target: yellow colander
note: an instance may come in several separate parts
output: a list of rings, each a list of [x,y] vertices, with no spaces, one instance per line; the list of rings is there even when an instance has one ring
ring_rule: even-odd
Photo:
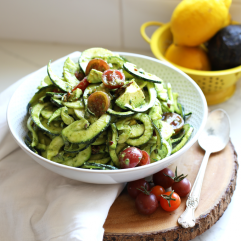
[[[234,94],[237,80],[241,77],[241,66],[225,70],[217,71],[206,71],[194,70],[176,65],[172,63],[175,66],[190,76],[199,86],[202,90],[206,98],[208,105],[214,105],[223,102],[227,100]],[[172,34],[170,28],[170,23],[165,24],[160,22],[150,21],[152,22],[147,22],[142,25],[140,30],[142,36],[147,43],[150,44],[151,49],[155,57],[158,59],[169,62],[164,56],[166,51],[166,50],[173,41]],[[152,35],[150,39],[146,33],[146,27],[155,25],[160,26]]]

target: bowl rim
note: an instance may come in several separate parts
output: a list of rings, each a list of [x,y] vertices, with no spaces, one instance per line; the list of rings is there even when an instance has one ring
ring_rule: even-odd
[[[31,151],[25,144],[20,141],[20,139],[14,131],[11,125],[10,114],[10,107],[12,104],[14,97],[18,91],[24,83],[30,77],[43,69],[47,68],[47,65],[32,73],[27,75],[21,79],[23,81],[14,92],[9,102],[7,109],[7,122],[11,133],[18,144],[24,151],[37,158],[41,160],[47,164],[49,164],[58,168],[62,168],[75,171],[77,172],[94,173],[98,172],[98,174],[109,174],[135,172],[142,169],[151,169],[155,166],[159,166],[157,165],[161,162],[155,162],[148,165],[141,166],[137,168],[130,168],[114,170],[98,170],[84,169],[68,166],[54,162],[43,157]],[[204,95],[200,88],[195,81],[191,79],[188,75],[176,67],[170,64],[155,58],[139,54],[124,52],[120,52],[114,51],[112,52],[117,53],[120,55],[136,57],[153,61],[165,66],[169,67],[173,69],[182,75],[189,80],[199,93],[204,107],[203,120],[199,129],[195,135],[185,146],[175,153],[163,159],[162,162],[168,162],[168,161],[176,158],[186,152],[197,140],[206,123],[207,118],[208,114],[208,109],[206,100]],[[82,54],[78,50],[69,54],[54,61],[53,63],[57,62],[64,58],[70,57],[75,54]]]
[[[191,75],[201,75],[206,77],[209,76],[214,77],[232,74],[234,74],[238,72],[241,72],[241,65],[238,66],[233,68],[222,70],[209,70],[211,71],[197,70],[191,69],[177,65],[178,64],[173,63],[165,58],[165,57],[159,50],[157,46],[160,39],[161,34],[165,31],[163,30],[169,29],[171,24],[170,23],[165,23],[161,26],[155,30],[151,37],[150,42],[150,46],[153,53],[157,59],[165,61],[171,64],[180,69],[184,72]]]

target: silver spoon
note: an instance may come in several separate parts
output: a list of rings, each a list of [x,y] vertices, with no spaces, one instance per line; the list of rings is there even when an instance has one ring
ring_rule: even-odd
[[[179,217],[178,222],[182,227],[186,228],[195,226],[195,219],[194,212],[198,205],[204,176],[206,168],[210,154],[223,150],[227,144],[229,140],[230,132],[230,123],[229,118],[226,112],[220,109],[218,109],[211,112],[207,118],[207,122],[202,133],[201,134],[198,140],[199,145],[206,151],[198,173],[186,203],[186,208],[182,215]]]

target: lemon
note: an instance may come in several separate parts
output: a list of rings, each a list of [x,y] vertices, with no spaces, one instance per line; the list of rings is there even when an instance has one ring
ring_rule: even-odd
[[[174,10],[171,19],[171,29],[174,39],[174,43],[179,45],[192,46],[197,46],[205,42],[211,38],[217,32],[222,28],[227,25],[227,21],[229,18],[229,7],[231,3],[231,0],[184,0],[180,2]]]
[[[205,51],[200,47],[196,47],[178,46],[174,44],[171,44],[168,48],[165,53],[165,58],[169,61],[175,64],[183,67],[192,69],[197,70],[209,70],[211,69],[209,60],[207,55]]]
[[[229,9],[232,2],[232,0],[223,0],[226,7]]]

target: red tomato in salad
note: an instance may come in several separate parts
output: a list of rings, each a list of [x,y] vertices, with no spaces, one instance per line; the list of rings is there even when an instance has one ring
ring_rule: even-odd
[[[129,147],[125,149],[119,154],[119,158],[120,166],[122,169],[125,168],[131,168],[137,166],[137,165],[140,161],[142,159],[143,155],[141,150],[135,147]]]
[[[84,91],[89,84],[90,84],[87,79],[87,77],[84,78],[84,79],[79,82],[79,83],[72,91],[76,90],[78,88],[82,90],[84,93]]]
[[[104,72],[106,70],[110,69],[109,65],[104,60],[100,59],[93,59],[91,60],[90,60],[86,68],[85,75],[86,73],[86,77],[88,75],[91,70],[91,69],[95,69],[99,71]]]
[[[57,89],[53,89],[53,92],[56,93],[61,93],[62,91],[56,88]]]
[[[141,191],[143,187],[148,191],[150,190],[150,186],[149,182],[148,182],[143,178],[141,179],[139,179],[128,183],[127,186],[127,191],[129,195],[133,198],[136,198]]]
[[[108,95],[104,92],[100,91],[99,91],[92,93],[88,98],[88,109],[98,117],[99,117],[105,113],[107,113],[106,112],[110,105],[110,99]]]
[[[150,157],[148,153],[146,151],[142,150],[143,157],[142,158],[138,164],[137,166],[141,166],[145,165],[150,164]]]
[[[121,71],[112,69],[111,69],[104,71],[104,73],[102,75],[102,81],[105,86],[110,89],[114,89],[119,88],[124,85],[125,80],[125,76]]]
[[[162,208],[166,211],[170,212],[175,210],[180,206],[181,202],[180,196],[176,193],[173,191],[168,191],[170,192],[166,192],[163,194],[162,195],[160,199],[160,204]]]
[[[83,72],[80,72],[76,71],[75,73],[75,77],[79,80],[81,81],[85,76]]]

